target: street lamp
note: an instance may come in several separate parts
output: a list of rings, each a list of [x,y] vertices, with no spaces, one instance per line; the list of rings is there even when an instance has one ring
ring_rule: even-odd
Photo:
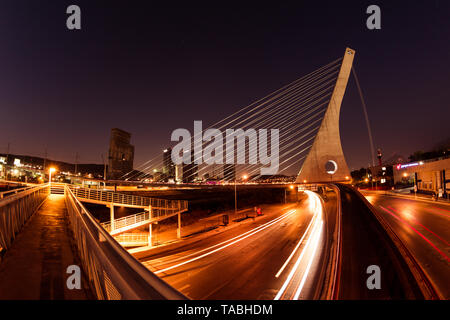
[[[56,171],[56,169],[52,167],[49,169],[49,184],[51,184],[51,182],[52,180],[51,181],[52,173]]]
[[[237,214],[237,185],[236,176],[235,179],[234,187],[235,195],[235,214]],[[242,177],[242,180],[247,180],[248,178],[248,177],[245,173]]]

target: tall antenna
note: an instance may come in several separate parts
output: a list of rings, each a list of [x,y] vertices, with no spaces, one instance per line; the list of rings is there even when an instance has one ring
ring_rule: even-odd
[[[43,170],[45,173],[46,169],[47,155],[47,148],[45,148],[44,157],[44,163]]]
[[[78,153],[76,153],[75,158],[75,175],[77,175],[78,169]]]
[[[367,110],[364,98],[360,86],[357,75],[353,66],[352,65],[352,69],[353,73],[357,86],[360,97],[362,104],[366,122],[369,137],[371,154],[372,158],[372,165],[374,168],[375,164],[374,145],[371,131],[370,122],[369,122]]]

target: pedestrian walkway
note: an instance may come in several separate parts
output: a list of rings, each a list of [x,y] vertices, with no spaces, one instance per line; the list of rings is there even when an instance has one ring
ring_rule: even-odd
[[[40,208],[29,220],[14,241],[12,247],[6,252],[0,264],[0,300],[10,299],[53,300],[89,299],[93,297],[89,292],[85,278],[81,279],[82,289],[69,290],[66,285],[66,281],[69,275],[66,271],[69,265],[81,265],[72,246],[66,213],[64,195],[50,195]]]

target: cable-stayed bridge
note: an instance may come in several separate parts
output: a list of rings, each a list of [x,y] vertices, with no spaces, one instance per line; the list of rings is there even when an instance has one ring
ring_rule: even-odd
[[[243,148],[225,148],[215,144],[214,157],[226,163],[227,153],[232,150],[236,159],[244,159],[235,175],[257,176],[271,163],[254,161],[261,159],[261,149],[278,151],[276,160],[280,173],[299,165],[297,184],[315,184],[316,192],[306,191],[301,193],[301,200],[294,204],[268,208],[263,216],[255,216],[227,232],[179,241],[169,248],[151,250],[152,224],[178,215],[178,237],[181,231],[180,214],[188,210],[188,202],[180,200],[166,200],[54,183],[33,186],[12,194],[2,194],[0,198],[0,248],[5,259],[0,264],[0,297],[19,297],[16,285],[25,269],[37,265],[45,266],[27,279],[29,287],[36,288],[28,297],[32,299],[85,298],[89,296],[99,299],[208,299],[230,297],[237,286],[242,294],[233,298],[282,299],[345,299],[364,298],[371,299],[434,298],[441,297],[418,262],[371,204],[347,183],[349,174],[340,141],[339,113],[356,51],[347,48],[343,56],[290,83],[193,135],[188,147],[189,159],[202,161],[212,139],[204,142],[203,133],[213,129],[226,132],[221,141],[233,134],[226,129],[242,129],[234,138],[246,141]],[[80,265],[88,284],[80,291],[68,291],[62,284],[61,265]],[[382,291],[367,291],[366,282],[359,279],[369,264],[379,265],[383,268]],[[100,224],[82,202],[109,206],[111,214],[110,222]],[[161,166],[159,161],[152,159],[139,168],[142,174],[126,173],[123,178],[133,180],[145,178],[153,168]],[[150,244],[144,254],[133,256],[118,243]],[[141,213],[116,219],[113,210],[118,206],[142,209]],[[278,129],[278,139],[270,139],[262,149],[259,133]],[[149,236],[125,232],[149,225]],[[209,164],[199,163],[198,174],[207,171]]]

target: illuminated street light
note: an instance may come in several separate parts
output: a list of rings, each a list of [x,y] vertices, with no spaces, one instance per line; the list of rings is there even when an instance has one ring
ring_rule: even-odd
[[[406,177],[409,175],[405,172],[404,174],[403,172],[403,176]]]
[[[51,181],[52,173],[56,171],[57,170],[53,167],[52,166],[49,170],[49,182],[51,185],[51,182],[52,180]]]
[[[369,180],[367,177],[364,181],[367,183]]]
[[[292,185],[291,184],[289,188],[292,190],[294,189],[294,186]]]

